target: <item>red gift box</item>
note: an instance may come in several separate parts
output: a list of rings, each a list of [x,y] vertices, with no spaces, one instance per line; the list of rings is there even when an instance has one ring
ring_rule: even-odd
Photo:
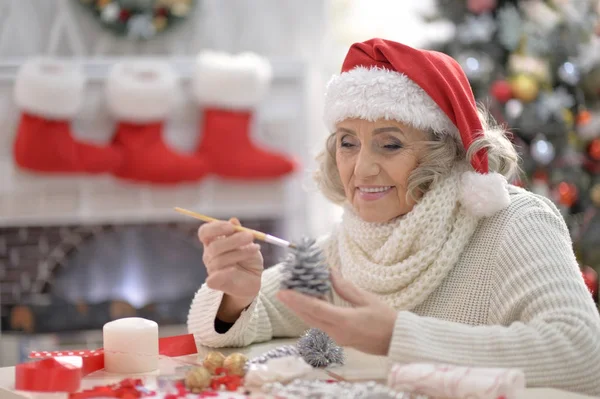
[[[82,368],[69,364],[64,364],[53,358],[48,358],[35,362],[19,364],[15,368],[15,388],[19,390],[45,392],[76,392],[80,387],[82,375]]]
[[[82,358],[82,375],[85,376],[93,372],[100,370],[104,368],[104,354],[103,349],[97,349],[95,350],[86,350],[64,351],[34,351],[30,352],[29,357],[33,359],[37,359],[52,358],[66,356],[78,356]]]

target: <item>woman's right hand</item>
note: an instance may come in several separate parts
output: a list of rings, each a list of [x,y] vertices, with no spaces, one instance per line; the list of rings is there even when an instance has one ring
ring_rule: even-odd
[[[259,292],[261,285],[261,276],[264,269],[262,256],[259,245],[253,242],[254,238],[250,232],[239,232],[235,230],[234,225],[241,225],[237,219],[233,218],[228,222],[219,221],[203,224],[198,231],[199,238],[204,247],[203,260],[208,276],[206,282],[208,287],[225,293],[222,303],[217,316],[220,320],[227,322],[234,322],[245,308],[250,305]]]

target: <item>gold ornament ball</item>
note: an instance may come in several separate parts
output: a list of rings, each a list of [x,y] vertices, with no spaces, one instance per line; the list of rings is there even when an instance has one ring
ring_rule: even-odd
[[[204,367],[208,370],[213,374],[215,374],[217,368],[223,367],[224,359],[225,361],[225,356],[220,352],[209,352],[205,357],[202,363]]]
[[[187,389],[194,393],[198,393],[204,390],[209,387],[212,379],[212,374],[206,368],[202,367],[195,367],[189,371],[186,375],[185,381],[185,385]]]
[[[590,193],[590,197],[595,206],[596,206],[600,207],[600,183],[597,183],[591,188]]]
[[[224,361],[223,366],[228,372],[229,374],[241,376],[245,376],[245,366],[248,360],[246,356],[240,353],[235,353],[226,357]]]
[[[538,95],[539,91],[539,86],[536,80],[528,75],[522,74],[518,74],[512,78],[510,83],[511,87],[514,97],[522,101],[526,102],[530,102],[536,99]]]

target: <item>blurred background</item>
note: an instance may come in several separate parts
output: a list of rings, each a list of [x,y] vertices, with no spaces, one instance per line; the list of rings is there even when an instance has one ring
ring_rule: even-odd
[[[162,336],[184,333],[189,302],[206,277],[196,236],[199,223],[172,211],[178,206],[218,218],[238,217],[245,226],[289,239],[326,234],[341,212],[318,193],[311,180],[315,153],[322,147],[327,134],[321,122],[322,97],[327,79],[338,71],[349,44],[378,36],[452,54],[467,73],[478,100],[491,109],[496,119],[510,128],[523,160],[523,172],[514,183],[553,199],[566,218],[585,280],[597,302],[597,272],[600,267],[600,55],[598,0],[227,0],[0,0],[0,367],[24,361],[31,350],[93,349],[101,346],[101,326],[116,317],[139,316],[159,322]],[[159,123],[146,126],[156,132],[151,152],[141,143],[134,149],[137,168],[153,169],[157,163],[169,167],[168,183],[139,175],[124,179],[109,173],[91,173],[82,166],[90,156],[90,144],[100,151],[123,144],[121,134],[129,134],[106,104],[106,82],[116,62],[145,59],[167,62],[179,79],[176,105]],[[231,127],[231,122],[213,118],[194,97],[195,56],[207,49],[232,55],[248,51],[268,60],[273,72],[266,97],[222,138],[223,149],[212,150],[211,157],[238,175],[184,179],[182,171],[199,157],[199,149],[222,124]],[[50,66],[55,59],[80,67],[87,78],[80,105],[73,117],[57,121],[24,114],[15,100],[15,83],[29,61],[41,57]],[[285,253],[264,244],[265,265],[275,264]],[[49,127],[60,142],[49,137]]]

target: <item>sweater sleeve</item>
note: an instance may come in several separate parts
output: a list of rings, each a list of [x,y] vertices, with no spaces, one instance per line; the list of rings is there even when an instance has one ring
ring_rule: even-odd
[[[399,362],[426,361],[486,367],[508,367],[522,369],[525,373],[528,386],[551,387],[600,396],[600,318],[582,278],[572,250],[570,237],[562,217],[549,207],[533,207],[521,212],[509,222],[501,241],[492,280],[492,293],[490,301],[489,326],[471,326],[432,318],[420,317],[410,312],[399,312],[390,349],[390,357]]]
[[[263,272],[260,294],[240,316],[227,332],[222,335],[215,330],[215,322],[216,316],[224,293],[211,289],[204,284],[199,290],[192,301],[187,321],[189,333],[193,334],[198,344],[209,347],[242,347],[258,342],[263,342],[278,337],[295,337],[301,335],[307,328],[302,321],[275,298],[280,285],[281,265],[276,265]]]

